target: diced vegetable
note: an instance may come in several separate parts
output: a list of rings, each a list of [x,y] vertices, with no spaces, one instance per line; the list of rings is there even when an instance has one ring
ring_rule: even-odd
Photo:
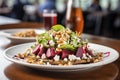
[[[56,51],[57,56],[58,55],[61,55],[62,53],[62,51]]]
[[[84,47],[80,47],[77,49],[76,56],[77,57],[83,58],[82,57],[84,56],[82,55],[86,53],[84,49],[82,48]]]
[[[39,53],[40,49],[40,45],[36,45],[38,46],[33,50],[33,54],[37,54],[36,55]]]
[[[42,56],[42,54],[46,53],[46,48],[44,46],[40,46],[40,50],[38,54],[40,56]]]
[[[46,51],[46,56],[47,58],[51,58],[55,56],[55,49],[53,48],[48,48],[47,53]]]
[[[69,54],[68,50],[62,50],[62,59],[66,58],[66,56],[67,58]]]
[[[74,56],[75,52],[68,50],[62,50],[62,59],[63,59],[67,57],[69,56],[67,55],[73,54]]]
[[[94,56],[92,52],[92,50],[88,50],[88,48],[85,49],[88,54],[93,57]]]

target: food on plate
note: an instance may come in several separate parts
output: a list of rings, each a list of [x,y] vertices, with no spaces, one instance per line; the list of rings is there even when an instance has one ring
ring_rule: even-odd
[[[19,37],[36,37],[37,35],[34,29],[30,29],[30,30],[23,31],[12,34],[12,36]]]
[[[71,30],[67,28],[65,28],[61,25],[56,25],[52,27],[51,30],[47,31],[46,32],[41,34],[38,36],[37,36],[35,45],[33,45],[29,48],[23,53],[19,53],[19,54],[14,56],[15,59],[21,59],[26,62],[33,64],[48,65],[61,65],[65,66],[81,64],[95,63],[101,61],[103,58],[103,52],[98,52],[90,48],[90,46],[88,44],[88,40],[84,39],[83,40],[78,32],[74,32]]]

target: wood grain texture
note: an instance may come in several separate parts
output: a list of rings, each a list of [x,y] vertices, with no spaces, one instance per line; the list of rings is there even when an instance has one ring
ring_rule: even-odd
[[[6,29],[19,28],[39,28],[43,27],[43,24],[35,22],[23,22],[15,24],[4,25],[0,25],[0,31],[2,29]]]

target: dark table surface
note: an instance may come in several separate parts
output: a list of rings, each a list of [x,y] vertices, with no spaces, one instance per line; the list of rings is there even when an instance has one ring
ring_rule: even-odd
[[[61,72],[53,72],[37,70],[22,66],[16,64],[6,60],[3,56],[3,54],[2,52],[7,48],[18,44],[12,44],[10,40],[6,38],[0,38],[0,80],[31,80],[74,80],[72,79],[81,80],[120,80],[120,58],[114,62],[106,65],[94,70],[83,72],[78,72],[80,71],[74,72],[69,72],[65,73]],[[95,43],[103,45],[108,46],[116,50],[120,53],[120,40],[116,40],[108,38],[107,38],[85,34],[83,32],[82,37],[87,38],[88,38],[89,42]],[[41,28],[42,24],[38,23],[21,23],[17,24],[3,25],[2,26],[1,24],[0,29],[19,28]]]

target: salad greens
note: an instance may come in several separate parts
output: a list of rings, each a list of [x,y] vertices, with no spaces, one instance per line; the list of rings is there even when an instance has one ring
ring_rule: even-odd
[[[62,45],[58,48],[70,50],[72,51],[75,51],[76,49],[73,45],[69,44],[64,44]]]
[[[67,28],[63,28],[65,27],[61,25],[55,25],[50,29],[52,30],[46,31],[46,32],[39,35],[36,39],[37,43],[40,44],[41,44],[45,47],[49,48],[50,47],[62,49],[65,49],[73,51],[77,50],[78,47],[86,45],[88,42],[87,40],[82,40],[80,36],[77,32],[74,32]]]

